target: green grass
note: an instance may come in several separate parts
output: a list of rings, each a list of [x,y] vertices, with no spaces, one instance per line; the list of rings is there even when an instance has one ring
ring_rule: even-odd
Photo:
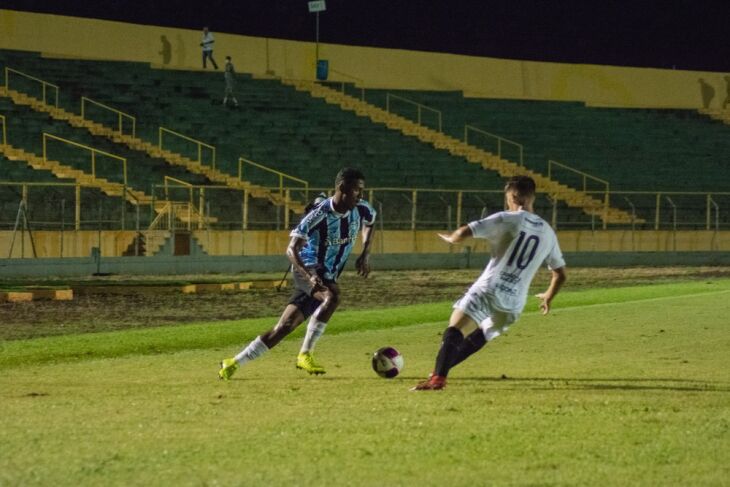
[[[305,377],[292,366],[300,341],[291,337],[265,357],[246,366],[228,384],[215,380],[218,360],[235,352],[273,319],[265,319],[4,342],[0,357],[0,485],[66,484],[105,485],[473,485],[726,485],[730,474],[730,335],[727,330],[729,279],[562,293],[551,316],[537,315],[534,301],[512,330],[453,371],[446,391],[414,394],[407,390],[430,371],[451,302],[337,314],[316,352],[329,371],[325,377]],[[369,368],[369,353],[383,345],[396,346],[406,358],[404,374],[393,380],[378,379]]]

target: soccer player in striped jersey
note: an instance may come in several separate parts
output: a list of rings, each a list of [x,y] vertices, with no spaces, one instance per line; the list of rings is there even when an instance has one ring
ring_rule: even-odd
[[[219,378],[228,380],[240,366],[260,356],[275,346],[292,331],[309,317],[306,334],[295,366],[311,374],[325,374],[325,368],[315,362],[312,354],[315,344],[324,332],[326,326],[340,302],[340,291],[337,281],[356,242],[358,233],[362,233],[363,243],[362,254],[356,259],[356,269],[358,274],[366,278],[370,272],[369,256],[376,213],[372,206],[362,198],[365,183],[363,173],[353,168],[344,168],[336,175],[334,196],[325,199],[313,207],[290,234],[291,238],[286,254],[292,265],[292,274],[295,291],[277,324],[251,342],[235,357],[223,360],[219,372]]]
[[[453,311],[436,359],[435,368],[429,379],[416,385],[412,390],[439,390],[444,388],[449,370],[507,330],[508,326],[517,320],[524,307],[530,284],[539,267],[546,262],[552,273],[550,285],[545,292],[537,295],[542,313],[548,314],[553,299],[566,279],[564,268],[565,264],[554,230],[542,219],[532,212],[536,188],[534,180],[526,176],[516,176],[509,180],[505,188],[506,210],[461,227],[449,235],[443,234],[438,235],[447,243],[457,243],[469,237],[484,238],[490,241],[492,256],[484,272],[462,297],[453,306]]]

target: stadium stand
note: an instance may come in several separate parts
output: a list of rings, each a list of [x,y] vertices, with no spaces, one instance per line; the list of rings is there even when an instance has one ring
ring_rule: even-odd
[[[279,81],[240,75],[236,93],[242,108],[234,110],[221,107],[222,76],[218,73],[153,69],[142,63],[51,59],[32,54],[1,51],[0,61],[42,76],[62,88],[58,105],[76,113],[82,95],[136,115],[138,139],[156,141],[160,125],[197,137],[217,147],[217,177],[206,171],[194,173],[161,160],[148,143],[146,155],[127,141],[127,147],[86,134],[77,138],[134,159],[145,158],[144,172],[130,172],[131,186],[145,188],[165,175],[194,184],[234,184],[241,155],[266,164],[273,169],[308,180],[312,188],[331,186],[331,174],[344,164],[363,167],[370,187],[406,187],[436,189],[499,189],[503,177],[516,169],[499,159],[496,166],[465,164],[465,159],[476,162],[496,151],[491,140],[474,138],[474,147],[462,152],[438,150],[417,137],[405,137],[397,131],[329,103],[287,86]],[[567,185],[548,180],[547,159],[555,158],[611,182],[611,190],[676,190],[675,167],[687,162],[700,169],[683,190],[699,190],[718,185],[720,167],[714,147],[730,149],[722,138],[723,127],[688,111],[668,111],[591,108],[579,103],[464,98],[460,92],[388,91],[393,94],[442,111],[444,134],[462,140],[466,123],[520,142],[525,148],[524,161],[553,196],[543,196],[537,205],[542,214],[559,213],[563,226],[594,224],[604,216],[603,197],[599,192],[591,198],[567,187],[580,188],[580,177],[569,173],[553,176]],[[638,195],[637,215],[630,217],[630,200],[612,197],[609,222],[644,223],[652,220],[649,210],[655,204]],[[389,220],[397,228],[408,225],[409,194],[377,194],[376,199],[391,212]],[[486,194],[474,198],[464,197],[464,219],[501,205],[499,198]],[[420,193],[418,202],[421,213],[453,211],[439,193]],[[211,210],[218,220],[232,222],[231,229],[241,221],[239,197],[233,195],[223,205],[227,211]],[[28,116],[34,131],[52,129],[68,134],[69,128],[49,127],[47,118]],[[368,104],[386,106],[386,90],[367,90],[365,94]],[[195,159],[195,146],[172,142],[171,147],[188,161]],[[251,183],[272,186],[271,174],[247,172],[245,176]],[[704,201],[698,201],[681,210],[692,218],[706,210]],[[391,111],[410,119],[412,107],[391,102]],[[278,212],[258,206],[267,224],[279,219]],[[107,127],[117,126],[114,114],[94,114]],[[2,103],[1,108],[12,117],[22,109]],[[28,147],[37,146],[41,137],[28,138]],[[107,138],[119,142],[120,137],[107,130]],[[447,218],[434,217],[434,227]],[[434,125],[425,117],[423,125]]]
[[[708,120],[693,110],[628,109],[587,107],[584,103],[526,100],[465,98],[460,92],[388,91],[444,112],[444,133],[463,138],[465,125],[472,125],[524,144],[526,166],[546,174],[548,160],[555,159],[609,181],[613,190],[677,190],[676,167],[692,166],[694,173],[682,188],[687,191],[728,191],[728,181],[720,177],[724,172],[724,154],[730,154],[730,141],[726,127]],[[383,90],[366,90],[368,102],[384,108],[387,92]],[[396,106],[395,110],[408,111],[408,106]]]
[[[77,112],[80,96],[88,96],[137,116],[139,137],[156,141],[158,126],[164,126],[184,134],[200,134],[204,141],[219,148],[218,157],[221,169],[233,175],[238,171],[237,162],[240,155],[309,181],[312,186],[331,187],[333,169],[345,164],[361,167],[367,173],[369,186],[402,186],[403,170],[409,174],[409,186],[417,187],[474,188],[498,189],[502,182],[493,174],[463,166],[457,158],[436,152],[418,143],[297,92],[275,80],[255,79],[240,74],[236,92],[241,108],[237,110],[225,110],[221,105],[223,79],[219,73],[155,70],[144,64],[40,58],[36,57],[5,59],[30,72],[43,73],[44,79],[63,87],[59,103],[63,107]]]

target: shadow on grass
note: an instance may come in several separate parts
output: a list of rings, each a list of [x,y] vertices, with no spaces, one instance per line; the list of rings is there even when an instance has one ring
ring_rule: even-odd
[[[652,391],[697,392],[716,392],[725,393],[730,392],[730,384],[724,382],[687,379],[657,378],[585,378],[531,377],[456,377],[449,377],[450,385],[465,384],[481,384],[491,383],[493,389],[555,390],[589,390]],[[310,382],[323,382],[327,383],[340,382],[388,382],[396,384],[411,383],[418,383],[426,378],[422,376],[408,376],[402,375],[392,379],[385,379],[377,377],[368,378],[347,376],[326,375],[313,377],[301,376],[303,383]],[[229,382],[247,381],[254,382],[267,381],[271,379],[263,377],[249,378],[242,376],[232,377]]]
[[[503,377],[496,377],[453,378],[453,382],[498,383],[504,385],[510,384],[510,389],[521,388],[536,390],[552,390],[556,389],[579,390],[595,390],[652,391],[705,392],[730,392],[730,385],[724,382],[686,379],[660,378],[586,378],[530,377]]]

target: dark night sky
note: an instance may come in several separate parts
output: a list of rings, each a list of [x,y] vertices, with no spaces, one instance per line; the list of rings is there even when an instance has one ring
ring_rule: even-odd
[[[320,37],[321,42],[443,52],[528,60],[721,71],[730,72],[730,0],[636,0],[632,1],[524,0],[368,0],[327,0],[327,11],[321,14]],[[0,6],[4,8],[108,19],[137,23],[198,29],[207,24],[214,31],[309,41],[315,39],[315,16],[307,12],[307,0],[276,0],[146,1],[114,0],[98,1],[4,0]]]

